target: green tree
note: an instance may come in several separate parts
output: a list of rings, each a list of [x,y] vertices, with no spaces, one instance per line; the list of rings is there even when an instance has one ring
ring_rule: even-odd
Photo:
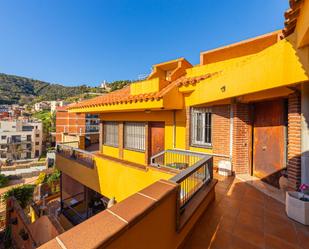
[[[2,200],[5,204],[9,197],[15,197],[16,199],[19,203],[22,208],[26,208],[33,196],[35,185],[26,184],[24,185],[12,188],[5,193],[2,197]]]

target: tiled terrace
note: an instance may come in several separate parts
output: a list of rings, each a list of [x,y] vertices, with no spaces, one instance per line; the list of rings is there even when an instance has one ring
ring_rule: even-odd
[[[271,249],[305,249],[309,248],[309,226],[304,226],[288,218],[285,213],[285,206],[279,202],[264,194],[248,184],[235,178],[225,178],[217,175],[215,176],[219,181],[216,187],[216,200],[209,208],[196,225],[184,248],[189,249],[215,248],[216,249],[256,249],[260,248]]]

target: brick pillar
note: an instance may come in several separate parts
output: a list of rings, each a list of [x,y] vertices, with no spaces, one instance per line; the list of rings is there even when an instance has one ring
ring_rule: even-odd
[[[301,101],[299,93],[295,92],[289,96],[288,101],[288,158],[287,167],[288,171],[289,187],[295,191],[299,186],[301,181]]]
[[[185,149],[188,150],[190,149],[190,133],[191,125],[190,127],[191,122],[190,111],[190,107],[186,107],[186,127],[185,144]]]
[[[123,130],[124,124],[123,122],[119,122],[118,129],[118,140],[119,138],[118,142],[119,154],[119,158],[122,159],[123,157],[124,140],[123,134]]]
[[[252,138],[252,134],[250,112],[250,105],[248,104],[238,103],[233,105],[233,111],[234,115],[233,122],[233,152],[232,156],[233,170],[236,174],[250,174],[251,158]]]
[[[212,141],[213,153],[215,154],[219,154],[229,156],[230,146],[230,106],[228,105],[223,105],[221,106],[213,106],[212,109]],[[214,167],[217,168],[218,166],[218,162],[221,160],[229,160],[229,158],[215,156],[214,159]]]

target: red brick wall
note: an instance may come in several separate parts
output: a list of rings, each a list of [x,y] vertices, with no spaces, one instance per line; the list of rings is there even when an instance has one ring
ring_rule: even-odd
[[[213,153],[215,154],[219,154],[229,156],[230,146],[230,106],[228,105],[224,105],[220,106],[213,106],[212,109],[212,114],[213,112],[212,119],[213,117],[212,124],[212,141]],[[227,158],[214,156],[214,168],[218,167],[218,162],[221,160],[230,160]]]
[[[299,93],[294,93],[289,95],[288,102],[288,160],[287,164],[289,183],[289,187],[294,190],[298,188],[300,184],[301,180],[301,101]]]
[[[238,103],[233,105],[234,120],[233,125],[233,171],[237,174],[251,173],[249,170],[250,166],[250,158],[251,149],[250,151],[251,143],[251,139],[250,108],[249,104]]]
[[[56,112],[56,142],[62,142],[62,135],[61,135],[64,131],[67,133],[77,134],[81,133],[85,133],[85,114],[69,113],[68,111],[64,110],[60,110]]]

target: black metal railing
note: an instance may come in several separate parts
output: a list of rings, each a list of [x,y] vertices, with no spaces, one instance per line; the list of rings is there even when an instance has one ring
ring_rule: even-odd
[[[166,150],[159,153],[151,157],[151,164],[152,166],[161,167],[165,167],[174,169],[179,170],[183,170],[194,165],[199,161],[205,157],[207,155],[200,153],[191,151],[187,151],[174,149],[175,150]]]
[[[81,192],[70,197],[62,200],[61,203],[61,211],[64,216],[74,225],[76,225],[84,221],[88,218],[87,213],[84,206],[85,204],[84,196],[84,192]]]
[[[179,184],[180,188],[178,200],[179,202],[179,207],[181,211],[190,201],[193,197],[201,188],[209,183],[213,178],[213,158],[209,155],[205,155],[202,159],[198,161],[193,165],[180,172],[180,173],[170,179],[173,182]]]
[[[68,159],[76,161],[90,168],[93,168],[95,164],[94,155],[91,153],[87,151],[72,147],[68,145],[64,144],[58,144],[57,147],[57,154],[61,155]]]

